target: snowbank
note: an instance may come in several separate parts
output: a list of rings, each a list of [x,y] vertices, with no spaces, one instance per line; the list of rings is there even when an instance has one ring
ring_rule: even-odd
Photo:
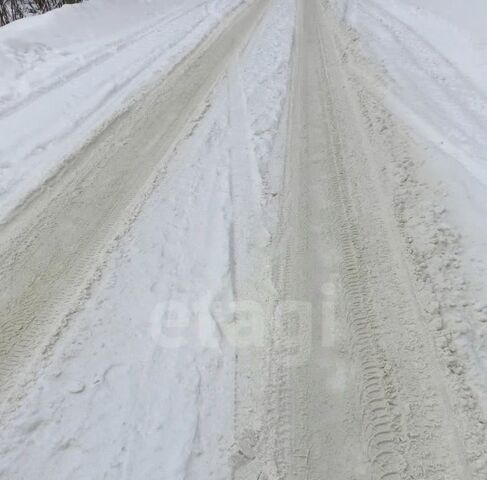
[[[460,2],[434,0],[427,2],[416,0],[399,1],[395,0],[336,0],[335,4],[343,18],[359,32],[365,45],[376,61],[381,64],[392,81],[388,86],[396,108],[410,121],[425,138],[432,140],[448,154],[456,158],[471,176],[471,181],[477,181],[487,188],[487,83],[487,31],[484,26],[487,15],[487,4],[481,0],[468,1],[468,8]]]
[[[122,104],[147,81],[167,71],[208,34],[241,0],[184,0],[177,2],[170,0],[97,0],[75,5],[68,5],[43,15],[23,19],[3,27],[0,32],[0,220],[4,220],[7,215],[28,193],[41,185],[47,177],[55,172],[66,158],[119,109]]]

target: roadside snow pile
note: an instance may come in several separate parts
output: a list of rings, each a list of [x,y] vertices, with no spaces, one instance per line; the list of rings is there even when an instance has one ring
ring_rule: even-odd
[[[169,0],[95,0],[76,5],[68,5],[43,15],[23,19],[0,28],[0,222],[31,191],[41,185],[80,144],[117,111],[127,98],[157,74],[166,72],[207,35],[242,0],[183,0],[176,2]]]
[[[419,0],[334,0],[340,15],[361,34],[366,47],[385,69],[392,80],[390,89],[396,108],[416,126],[419,132],[461,163],[466,170],[480,183],[487,187],[487,74],[487,30],[484,25],[487,14],[487,3],[482,0],[470,0],[467,5],[461,2],[438,0],[423,1]]]

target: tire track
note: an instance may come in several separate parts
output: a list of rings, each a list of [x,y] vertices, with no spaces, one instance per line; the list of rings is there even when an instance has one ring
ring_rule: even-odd
[[[442,374],[445,378],[445,395],[451,404],[450,411],[457,430],[458,444],[465,450],[472,478],[486,478],[485,452],[487,447],[484,417],[477,385],[479,381],[478,373],[485,371],[478,357],[479,345],[475,338],[482,335],[481,313],[468,306],[475,305],[475,288],[463,271],[458,254],[462,247],[459,234],[446,226],[440,198],[433,203],[431,187],[418,181],[416,169],[423,160],[423,154],[409,137],[409,132],[400,124],[391,124],[385,129],[378,123],[371,122],[370,119],[391,117],[382,103],[377,88],[369,77],[363,78],[361,54],[354,48],[347,48],[349,61],[353,60],[350,80],[356,90],[362,116],[367,119],[369,135],[378,139],[378,148],[383,152],[388,152],[389,158],[379,159],[389,173],[388,201],[394,206],[394,214],[399,227],[405,254],[410,261],[411,278],[414,282],[426,328],[433,341]],[[473,339],[467,343],[458,341],[458,332]],[[428,237],[434,248],[426,247]]]
[[[411,281],[408,276],[392,215],[392,209],[385,203],[374,167],[374,140],[366,137],[364,119],[359,116],[343,70],[342,61],[334,37],[337,27],[330,15],[328,4],[313,0],[301,3],[301,21],[298,27],[297,67],[292,95],[291,136],[286,169],[285,195],[281,217],[281,247],[275,262],[283,266],[276,282],[282,299],[304,300],[313,305],[310,338],[303,337],[299,346],[286,343],[289,317],[277,318],[274,324],[276,343],[272,352],[281,392],[276,398],[281,414],[276,427],[282,478],[364,478],[398,480],[407,478],[442,479],[470,478],[464,449],[458,438],[437,357],[422,320]],[[335,278],[337,291],[335,308],[337,340],[326,346],[318,340],[327,321],[319,310],[324,299],[320,287]],[[300,349],[300,365],[292,364],[296,346]],[[330,251],[336,256],[326,262]]]
[[[347,88],[332,32],[332,25],[325,11],[319,33],[324,69],[325,89],[329,94],[327,112],[334,117],[329,123],[335,131],[332,156],[341,187],[337,196],[343,206],[342,228],[339,240],[345,247],[343,251],[343,280],[344,300],[347,305],[351,339],[357,341],[352,353],[361,370],[361,399],[364,439],[374,478],[402,478],[421,468],[426,478],[456,478],[461,470],[463,478],[468,478],[464,463],[464,454],[456,441],[450,441],[457,434],[449,418],[451,413],[436,363],[436,358],[428,343],[421,338],[425,333],[411,285],[400,259],[400,246],[396,242],[386,208],[369,163],[376,153],[365,136]],[[345,85],[345,92],[337,90],[340,84]]]

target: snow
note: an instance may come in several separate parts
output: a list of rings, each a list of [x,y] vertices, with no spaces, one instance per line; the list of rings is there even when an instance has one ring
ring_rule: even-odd
[[[113,248],[99,281],[95,283],[83,310],[73,316],[34,376],[20,407],[13,412],[0,435],[0,477],[66,479],[70,478],[221,479],[231,478],[233,442],[235,353],[232,333],[236,281],[254,269],[249,264],[257,261],[259,249],[269,241],[268,227],[276,219],[277,201],[272,195],[272,185],[279,183],[279,166],[283,164],[284,143],[279,141],[279,132],[285,124],[286,99],[294,24],[294,0],[275,0],[248,45],[214,89],[186,137],[173,154],[162,179],[127,234]]]
[[[166,73],[219,24],[222,18],[240,4],[242,0],[185,0],[178,2],[167,0],[146,1],[142,0],[97,0],[75,5],[67,5],[43,15],[25,18],[0,28],[0,221],[5,220],[10,212],[31,192],[40,186],[46,178],[56,172],[65,160],[111,117],[130,101],[132,95],[156,76]]]
[[[434,295],[442,310],[437,328],[448,332],[465,362],[467,375],[475,387],[478,400],[486,409],[485,394],[487,390],[486,362],[487,356],[485,318],[479,320],[487,293],[487,85],[487,31],[485,27],[487,4],[481,0],[462,2],[451,0],[335,0],[334,5],[340,18],[357,33],[361,52],[374,64],[388,108],[400,118],[411,130],[421,156],[420,164],[402,176],[403,185],[397,185],[398,195],[409,198],[403,222],[411,241],[409,248],[412,254],[424,259],[428,279],[434,279]],[[447,255],[457,263],[453,273],[441,266]],[[391,166],[395,158],[391,154]]]
[[[127,233],[114,244],[82,310],[72,315],[32,375],[17,409],[9,412],[0,432],[0,477],[4,478],[223,479],[232,477],[232,465],[236,351],[234,344],[237,290],[257,271],[269,278],[261,253],[275,232],[286,144],[286,115],[294,25],[295,0],[275,0],[243,51],[214,88],[183,142],[178,144],[160,181]],[[214,29],[243,0],[117,0],[92,0],[12,23],[0,31],[0,220],[4,220],[22,200],[62,166],[72,153],[131,100],[145,84],[170,72],[171,68]],[[487,33],[483,25],[487,8],[483,0],[471,0],[468,10],[457,2],[440,0],[336,0],[339,14],[361,34],[362,43],[381,71],[389,105],[423,137],[427,159],[420,173],[426,187],[448,193],[431,216],[453,223],[462,234],[464,253],[479,262],[486,256],[487,210]],[[422,229],[432,231],[418,203],[414,218]]]
[[[484,80],[487,75],[487,34],[480,21],[487,13],[487,7],[484,2],[472,2],[467,9],[456,2],[430,2],[386,0],[350,0],[345,11],[345,18],[362,36],[364,44],[376,62],[381,64],[392,81],[390,91],[394,98],[397,110],[401,109],[403,117],[407,117],[425,137],[440,145],[448,154],[453,155],[476,180],[487,186],[487,161],[485,153],[487,149],[487,87]]]
[[[478,280],[484,277],[487,264],[487,221],[487,87],[487,31],[485,27],[487,4],[481,0],[470,1],[467,5],[456,1],[430,0],[426,2],[418,0],[335,0],[334,5],[341,18],[358,32],[361,45],[370,60],[379,68],[384,84],[384,91],[389,107],[412,127],[426,147],[428,154],[423,169],[423,180],[432,191],[440,189],[444,196],[442,200],[448,210],[448,219],[462,238],[467,263],[474,263],[473,269]]]

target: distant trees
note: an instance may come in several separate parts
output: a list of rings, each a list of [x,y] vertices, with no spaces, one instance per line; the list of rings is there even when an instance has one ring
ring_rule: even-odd
[[[13,0],[0,0],[0,26],[5,25],[10,22],[23,17],[24,15],[22,11],[20,2]]]
[[[0,27],[11,22],[29,15],[45,13],[53,9],[60,7],[65,4],[79,3],[84,0],[0,0]]]

